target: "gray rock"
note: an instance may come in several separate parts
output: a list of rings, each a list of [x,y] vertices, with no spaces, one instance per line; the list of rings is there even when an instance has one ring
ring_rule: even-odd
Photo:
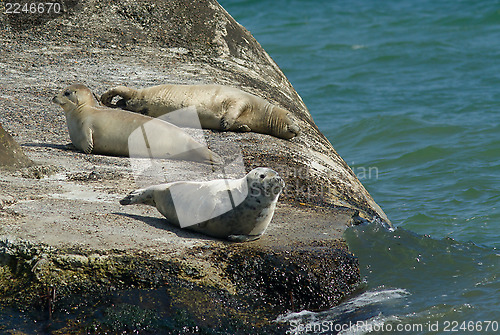
[[[48,178],[37,180],[0,172],[0,186],[16,201],[7,203],[0,210],[4,224],[0,228],[0,235],[5,237],[0,248],[0,297],[13,303],[37,306],[40,289],[47,290],[47,285],[56,288],[58,296],[70,297],[85,291],[89,296],[134,287],[165,287],[177,309],[185,310],[194,320],[209,320],[222,329],[220,313],[224,313],[226,322],[257,332],[253,327],[287,310],[330,308],[356,289],[360,279],[358,263],[342,240],[342,233],[352,223],[376,218],[390,226],[390,221],[315,124],[303,101],[276,64],[246,29],[240,25],[214,0],[182,1],[83,0],[66,2],[66,12],[60,15],[24,17],[5,16],[0,19],[0,38],[3,44],[0,77],[2,92],[0,122],[18,133],[18,140],[29,158],[57,167],[60,172]],[[127,158],[86,155],[67,145],[69,138],[62,110],[49,102],[59,89],[76,82],[84,83],[99,95],[112,86],[125,85],[139,88],[162,83],[214,83],[233,86],[269,100],[292,112],[302,128],[300,136],[289,141],[254,133],[226,133],[204,130],[210,149],[225,155],[230,147],[241,150],[246,171],[258,166],[268,166],[280,172],[287,185],[268,231],[259,241],[234,245],[170,226],[156,210],[140,206],[122,207],[117,201],[137,186]],[[172,178],[186,178],[204,169],[196,164],[164,162]],[[203,316],[194,301],[204,301]]]
[[[13,139],[11,135],[4,130],[0,123],[0,167],[12,167],[17,168],[26,167],[32,165],[33,163],[25,154],[17,142]]]

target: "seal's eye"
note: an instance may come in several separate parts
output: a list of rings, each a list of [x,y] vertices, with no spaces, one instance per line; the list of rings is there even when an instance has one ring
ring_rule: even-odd
[[[68,96],[72,93],[69,91],[65,91],[64,94],[66,96]]]
[[[264,173],[263,175],[262,173],[260,176],[261,179],[264,179],[265,177]]]

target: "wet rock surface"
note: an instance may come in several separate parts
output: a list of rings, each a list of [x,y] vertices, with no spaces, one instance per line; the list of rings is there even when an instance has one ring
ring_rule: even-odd
[[[48,17],[26,18],[4,15],[0,18],[0,122],[21,146],[26,155],[40,166],[55,167],[44,174],[36,170],[0,171],[0,296],[4,303],[58,313],[75,304],[92,305],[96,301],[84,298],[77,303],[74,296],[102,297],[102,301],[113,301],[110,296],[127,296],[136,303],[144,297],[159,296],[164,308],[181,314],[173,324],[151,326],[175,329],[183,324],[198,324],[231,332],[247,333],[252,326],[264,333],[285,331],[271,321],[277,314],[290,310],[330,308],[356,289],[360,279],[357,261],[340,238],[346,227],[356,221],[377,218],[390,224],[385,215],[357,179],[355,175],[317,128],[300,97],[277,66],[246,29],[241,26],[215,1],[110,1],[66,1],[64,14]],[[298,137],[288,141],[257,133],[228,133],[204,130],[202,135],[211,149],[226,158],[226,166],[232,166],[232,153],[241,156],[246,172],[257,166],[271,167],[280,173],[286,184],[273,220],[264,236],[259,241],[237,244],[216,240],[171,226],[153,207],[119,205],[118,200],[141,184],[128,158],[83,154],[70,145],[63,111],[49,101],[59,90],[76,82],[84,83],[99,95],[116,84],[139,88],[163,83],[186,84],[213,83],[233,86],[262,97],[290,111],[299,122],[302,132]],[[241,177],[241,170],[215,170],[198,163],[162,161],[163,181]],[[146,318],[149,306],[142,305],[108,312]],[[83,328],[93,324],[89,313],[77,317]],[[58,328],[69,330],[79,328],[68,321]],[[102,319],[100,330],[110,329]]]

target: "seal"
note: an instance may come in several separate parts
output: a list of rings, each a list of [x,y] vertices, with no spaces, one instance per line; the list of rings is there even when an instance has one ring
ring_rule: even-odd
[[[121,86],[110,89],[101,96],[101,102],[108,107],[119,107],[131,111],[144,114],[153,117],[159,117],[169,112],[191,107],[196,108],[201,126],[206,129],[211,129],[223,131],[251,131],[266,134],[285,139],[291,139],[299,134],[299,126],[292,120],[288,111],[270,103],[264,99],[235,88],[219,85],[159,85],[137,90],[129,87]],[[113,98],[117,96],[123,98],[113,104]]]
[[[189,160],[206,163],[221,164],[223,159],[203,145],[194,140],[191,136],[178,127],[165,121],[134,113],[100,106],[92,93],[85,85],[76,84],[66,88],[53,98],[53,102],[61,106],[65,112],[70,137],[74,146],[88,154],[92,153],[119,156],[129,156],[130,140],[138,137],[146,143],[145,148],[139,156],[153,158],[162,158],[184,160]]]
[[[267,228],[273,216],[279,196],[284,186],[284,180],[271,168],[260,167],[254,169],[241,179],[220,179],[203,182],[182,181],[157,185],[133,191],[119,202],[123,205],[144,204],[153,206],[172,223],[182,228],[190,229],[217,238],[223,238],[236,242],[242,242],[254,240],[260,238]]]

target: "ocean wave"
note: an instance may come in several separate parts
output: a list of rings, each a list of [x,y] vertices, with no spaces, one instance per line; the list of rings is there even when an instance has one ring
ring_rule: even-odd
[[[375,316],[373,311],[379,308],[381,304],[389,303],[394,300],[403,298],[409,295],[408,291],[396,288],[394,289],[381,287],[376,289],[365,292],[348,300],[340,305],[324,312],[315,312],[304,310],[300,312],[284,314],[279,316],[275,321],[281,323],[286,323],[290,325],[289,334],[306,334],[310,333],[319,334],[330,334],[334,333],[345,334],[363,334],[365,330],[370,328],[376,322],[377,325],[388,320],[392,320],[393,317],[386,318],[375,312]],[[366,324],[367,328],[363,330],[361,326]]]

